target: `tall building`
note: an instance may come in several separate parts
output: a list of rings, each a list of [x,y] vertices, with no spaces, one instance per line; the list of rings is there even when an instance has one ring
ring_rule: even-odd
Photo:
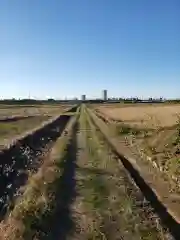
[[[107,90],[103,90],[103,100],[106,101],[107,101]]]
[[[81,100],[84,101],[86,100],[86,95],[82,95]]]

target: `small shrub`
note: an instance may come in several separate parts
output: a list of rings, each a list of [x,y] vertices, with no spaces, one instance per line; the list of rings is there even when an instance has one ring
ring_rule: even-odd
[[[176,133],[177,131],[176,136],[176,137],[172,144],[175,146],[178,146],[180,143],[180,117],[178,114],[177,118],[178,118],[177,122],[177,126]]]
[[[131,133],[131,128],[129,126],[125,125],[121,125],[118,129],[121,135],[122,134],[125,135],[123,134],[127,134]]]

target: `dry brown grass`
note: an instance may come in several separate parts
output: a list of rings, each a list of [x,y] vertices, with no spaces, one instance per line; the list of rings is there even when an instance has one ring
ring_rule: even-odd
[[[14,107],[5,105],[2,106],[4,107],[0,106],[0,120],[12,117],[20,116],[23,119],[8,121],[0,121],[0,149],[4,148],[5,145],[9,145],[9,143],[14,141],[15,139],[25,135],[30,131],[39,126],[39,127],[44,123],[45,123],[49,120],[61,114],[72,107],[71,105],[67,105],[43,106],[27,107],[27,108],[19,106],[14,106]],[[23,118],[23,117],[29,116],[31,117]],[[71,114],[73,113],[68,113]]]
[[[40,115],[42,116],[36,116],[31,118],[23,119],[13,122],[0,122],[0,150],[1,148],[1,144],[2,146],[11,140],[28,131],[35,128],[35,127],[39,126],[44,122],[46,122],[52,117]]]
[[[179,173],[180,175],[180,121],[179,117],[180,111],[180,105],[166,105],[160,104],[158,105],[139,105],[129,106],[126,108],[108,107],[100,106],[99,110],[106,116],[120,120],[122,122],[114,123],[110,123],[108,127],[111,127],[111,134],[114,128],[115,129],[114,133],[118,137],[119,141],[123,142],[127,145],[134,156],[134,158],[141,159],[142,163],[145,162],[151,165],[162,173],[162,177],[169,182],[170,188],[171,191],[179,194],[180,190],[179,186],[180,182]]]
[[[72,107],[73,106],[67,105],[47,105],[39,106],[41,105],[33,106],[14,106],[2,105],[4,106],[0,106],[0,119],[6,117],[17,116],[21,116],[38,115],[42,115],[47,114],[52,116]]]
[[[118,107],[114,106],[111,107],[101,106],[97,108],[99,110],[105,115],[115,120],[120,120],[124,122],[128,123],[131,125],[136,125],[144,127],[156,128],[157,126],[166,127],[170,127],[176,124],[178,119],[178,115],[180,115],[180,105],[164,105],[160,104],[162,105],[137,105],[125,107]]]
[[[68,145],[70,140],[73,136],[73,130],[77,120],[77,115],[76,117],[72,117],[62,135],[57,141],[48,155],[45,159],[43,164],[36,174],[29,175],[28,181],[26,185],[19,190],[22,191],[22,195],[16,199],[14,208],[12,210],[0,224],[0,240],[12,240],[35,239],[42,239],[42,237],[37,237],[42,234],[44,230],[47,230],[47,236],[48,234],[48,229],[45,229],[44,225],[44,221],[48,216],[49,218],[53,215],[56,208],[55,208],[58,203],[55,199],[55,195],[61,179],[63,173],[67,159]],[[40,224],[39,230],[36,224]],[[45,235],[48,239],[52,239],[51,236],[49,238]]]
[[[91,177],[91,183],[93,182],[93,178],[96,178],[95,185],[95,189],[98,189],[98,194],[95,200],[100,202],[96,205],[95,213],[99,212],[100,220],[99,236],[90,237],[93,239],[165,239],[169,239],[161,225],[158,218],[154,214],[149,204],[145,203],[143,197],[139,191],[131,181],[120,162],[111,150],[112,150],[104,139],[103,135],[96,127],[87,115],[88,122],[91,127],[88,143],[90,158],[89,163],[92,162],[93,170],[97,168],[99,174]],[[99,121],[99,123],[104,129],[103,122]],[[94,118],[95,122],[97,123],[99,119]],[[98,222],[98,215],[94,221]],[[86,182],[88,178],[88,173],[86,176]],[[96,234],[98,233],[97,228],[95,232]],[[92,195],[88,200],[92,199]]]

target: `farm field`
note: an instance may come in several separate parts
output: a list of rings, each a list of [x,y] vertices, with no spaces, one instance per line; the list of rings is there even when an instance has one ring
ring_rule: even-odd
[[[141,127],[153,128],[162,127],[170,127],[177,124],[178,118],[179,116],[180,118],[180,105],[174,104],[175,105],[151,104],[153,105],[147,104],[136,104],[128,106],[123,106],[119,104],[119,106],[115,104],[115,106],[111,105],[97,107],[95,108],[101,112],[101,113],[114,120],[121,121],[130,125]]]
[[[31,176],[36,176],[36,174],[40,168],[40,172],[47,169],[40,166],[46,166],[46,159],[49,159],[49,155],[55,144],[55,149],[59,146],[57,141],[63,133],[70,120],[78,107],[72,107],[70,112],[66,114],[61,115],[28,136],[22,139],[17,143],[13,146],[0,153],[1,169],[0,178],[1,182],[0,197],[1,200],[0,205],[0,219],[3,220],[11,211],[15,206],[19,198],[25,190],[28,185],[28,178],[31,182]],[[18,236],[13,235],[7,236],[0,231],[1,236],[0,239],[20,239],[24,236]],[[47,162],[47,167],[49,163],[51,171],[51,163]],[[43,171],[43,175],[39,174],[45,179],[44,172]],[[51,178],[51,174],[48,174],[48,179]],[[41,194],[43,193],[43,189],[40,188]],[[29,207],[31,206],[31,202],[29,202]],[[24,237],[23,239],[32,239]],[[53,157],[55,153],[53,149]],[[35,199],[31,199],[31,200],[37,200]],[[22,213],[22,218],[24,215]],[[42,182],[44,185],[44,181]],[[39,185],[35,185],[35,187]]]
[[[152,190],[148,188],[133,170],[127,166],[118,151],[114,149],[109,133],[111,130],[111,126],[105,123],[95,114],[93,110],[82,104],[80,107],[73,107],[69,112],[62,115],[48,126],[44,126],[38,133],[35,133],[16,146],[0,154],[0,158],[3,170],[0,176],[0,180],[2,184],[0,191],[0,197],[2,200],[0,204],[0,239],[5,240],[10,239],[14,240],[19,239],[73,239],[113,239],[137,240],[142,239],[161,239],[166,240],[179,239],[179,231],[180,227],[176,219],[172,218],[169,212],[164,211],[158,199],[152,197]],[[113,140],[118,144],[118,138],[113,136]],[[147,182],[146,174],[142,175]]]
[[[27,107],[21,106],[16,106],[0,105],[0,149],[2,149],[4,145],[6,145],[7,144],[20,135],[25,134],[26,132],[39,126],[57,115],[59,115],[71,107],[72,106],[66,106],[62,105],[56,106],[25,106]]]
[[[0,105],[0,120],[3,119],[15,117],[23,117],[41,115],[48,115],[52,116],[57,114],[63,110],[67,109],[71,107],[71,105],[64,105],[58,104],[60,105]]]
[[[107,122],[111,129],[111,133],[117,135],[120,141],[124,141],[125,144],[129,146],[129,148],[134,155],[134,157],[139,158],[153,165],[154,168],[158,168],[164,175],[164,178],[168,178],[172,186],[172,191],[178,192],[180,191],[179,186],[180,181],[179,177],[180,169],[179,163],[180,153],[180,105],[175,104],[173,105],[165,105],[161,104],[149,105],[138,105],[134,104],[134,106],[123,107],[111,106],[99,106],[94,107],[96,113],[103,119]]]

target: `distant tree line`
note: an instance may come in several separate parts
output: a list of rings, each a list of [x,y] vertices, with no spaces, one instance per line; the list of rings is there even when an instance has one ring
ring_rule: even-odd
[[[167,100],[163,98],[150,98],[146,99],[132,98],[108,98],[108,100],[106,101],[99,99],[87,100],[83,101],[76,99],[68,100],[56,100],[52,98],[45,100],[27,99],[16,99],[12,98],[14,99],[8,99],[0,100],[0,104],[9,105],[34,105],[49,104],[53,104],[77,103],[81,102],[88,103],[107,103],[105,102],[114,103],[147,103],[159,103],[163,102],[172,103],[180,103],[180,99],[167,99]]]
[[[43,100],[27,99],[19,99],[21,100],[13,99],[6,99],[4,100],[0,100],[0,104],[9,105],[36,105],[47,104],[51,104],[55,103],[53,104],[63,103],[67,103],[71,100],[57,100],[51,99]]]

